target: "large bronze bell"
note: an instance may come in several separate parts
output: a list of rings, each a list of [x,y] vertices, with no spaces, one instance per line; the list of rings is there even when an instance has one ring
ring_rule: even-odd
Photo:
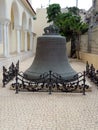
[[[39,37],[38,36],[37,43],[36,54],[33,62],[31,66],[25,71],[24,76],[26,79],[30,80],[39,78],[40,75],[46,72],[52,71],[52,72],[60,74],[65,80],[73,79],[72,78],[75,74],[76,76],[76,72],[73,70],[68,61],[68,58],[66,50],[66,41],[65,37],[62,36],[58,34],[58,32],[56,28],[55,30],[52,26],[48,28],[45,28],[45,34],[43,36]]]

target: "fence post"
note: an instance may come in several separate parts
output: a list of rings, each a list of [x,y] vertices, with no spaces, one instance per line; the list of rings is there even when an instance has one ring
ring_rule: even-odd
[[[85,93],[85,80],[86,82],[85,78],[86,72],[84,70],[83,75],[83,95],[87,95]]]
[[[16,66],[15,70],[16,76],[16,94],[18,94],[18,86],[19,88],[18,84],[19,86],[18,81],[18,70]]]
[[[52,71],[49,71],[49,94],[51,94],[51,90],[52,92],[51,88],[52,89],[51,79],[51,75]]]

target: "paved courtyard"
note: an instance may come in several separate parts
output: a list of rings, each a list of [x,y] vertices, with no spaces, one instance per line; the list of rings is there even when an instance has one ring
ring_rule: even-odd
[[[2,88],[2,84],[0,81],[0,130],[98,130],[98,91],[96,86],[88,81],[87,83],[89,83],[92,88],[92,92],[86,92],[86,95],[84,96],[80,93],[52,93],[52,95],[50,95],[46,92],[19,92],[19,94],[15,94],[15,92],[16,91],[10,90],[10,83],[4,88]],[[78,61],[71,60],[71,64],[74,69],[78,72],[83,71],[85,68],[85,64]],[[20,70],[23,71],[27,69],[31,64],[32,62],[32,58],[30,58],[20,63]]]

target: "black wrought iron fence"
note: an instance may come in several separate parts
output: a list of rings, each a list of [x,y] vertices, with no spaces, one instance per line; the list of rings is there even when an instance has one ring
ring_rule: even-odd
[[[27,80],[26,77],[25,77],[23,72],[19,72],[19,60],[14,66],[13,62],[8,69],[8,71],[3,65],[3,86],[4,88],[6,84],[12,80],[15,82],[13,83],[12,84],[12,88],[16,90],[16,94],[17,93],[20,91],[40,92],[42,91],[49,92],[50,95],[53,92],[82,92],[84,96],[85,94],[85,90],[89,88],[89,87],[86,83],[86,75],[89,75],[90,77],[90,73],[92,75],[91,69],[89,69],[89,66],[87,63],[88,66],[86,66],[86,71],[85,71],[82,73],[78,73],[71,78],[66,80],[66,78],[59,74],[55,73],[50,70],[49,72],[46,72],[42,74],[41,75],[40,73],[38,78],[35,78],[31,80]]]
[[[60,75],[56,73],[54,73],[52,71],[46,72],[40,75],[39,74],[39,78],[30,80],[28,80],[24,77],[24,73],[23,72],[17,73],[16,78],[16,82],[12,84],[12,86],[16,91],[17,94],[19,91],[23,91],[26,90],[34,92],[41,91],[45,91],[49,92],[50,95],[52,91],[53,93],[54,91],[59,92],[72,92],[78,90],[76,89],[81,90],[78,92],[82,92],[84,96],[85,94],[85,89],[89,89],[87,88],[90,86],[86,85],[85,80],[86,82],[85,75],[86,75],[85,71],[82,73],[77,73],[72,79],[66,80],[65,79],[65,78]]]
[[[11,81],[12,80],[13,80],[16,75],[16,69],[17,69],[19,73],[19,60],[16,64],[15,66],[13,62],[12,63],[9,67],[8,70],[4,65],[3,68],[3,78],[2,83],[3,81],[3,87],[5,87],[5,85]]]
[[[98,86],[98,69],[97,71],[93,65],[93,64],[90,65],[87,60],[86,67],[86,76],[94,83]]]

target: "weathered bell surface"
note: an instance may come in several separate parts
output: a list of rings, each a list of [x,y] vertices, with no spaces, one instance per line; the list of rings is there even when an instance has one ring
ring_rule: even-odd
[[[58,33],[56,32],[57,30],[54,32],[46,29],[45,35],[44,35],[40,37],[38,37],[37,42],[36,54],[33,62],[31,66],[25,71],[24,76],[25,78],[30,80],[39,78],[39,74],[40,75],[46,72],[52,71],[52,72],[60,74],[65,80],[71,79],[75,74],[76,76],[76,72],[73,70],[68,61],[67,53],[66,48],[66,41],[65,37],[61,36],[62,35],[57,35]]]

